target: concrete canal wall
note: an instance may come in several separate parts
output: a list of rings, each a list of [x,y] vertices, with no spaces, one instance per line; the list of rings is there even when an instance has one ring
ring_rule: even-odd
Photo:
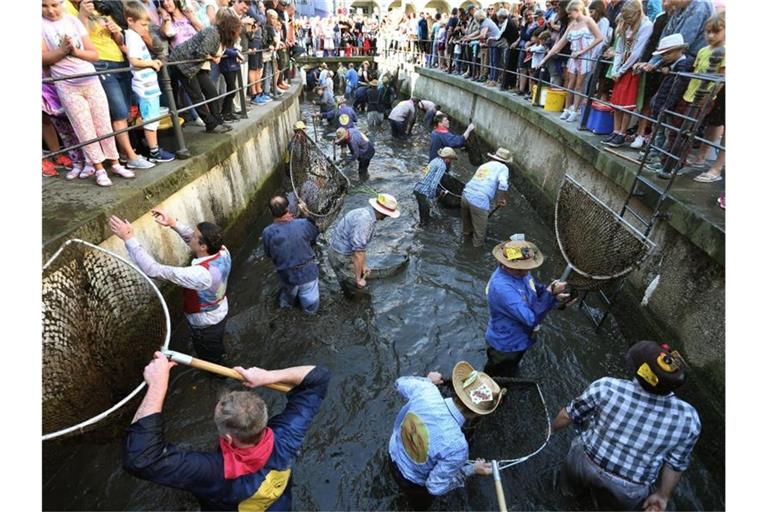
[[[713,405],[718,414],[724,414],[725,356],[724,314],[725,310],[725,239],[724,212],[708,206],[715,203],[710,191],[686,177],[678,180],[663,207],[666,217],[655,225],[650,238],[656,243],[656,249],[639,270],[632,273],[618,301],[616,313],[620,325],[637,329],[640,314],[647,327],[647,335],[662,339],[681,349],[688,361],[697,371],[694,385]],[[600,137],[576,129],[575,123],[561,123],[557,114],[546,112],[521,99],[458,77],[424,68],[379,61],[380,72],[389,72],[399,77],[401,94],[409,94],[439,103],[444,111],[464,125],[473,122],[480,137],[492,145],[507,147],[514,156],[513,183],[554,227],[554,207],[561,182],[566,171],[617,212],[631,187],[637,165],[605,151],[599,143]],[[648,206],[635,202],[635,208],[648,213]],[[649,199],[657,193],[649,190],[646,195]]]

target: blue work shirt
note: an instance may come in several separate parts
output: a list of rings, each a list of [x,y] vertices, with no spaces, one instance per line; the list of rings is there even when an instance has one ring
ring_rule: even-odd
[[[545,316],[557,303],[555,296],[550,293],[545,285],[536,282],[529,272],[522,278],[516,277],[499,266],[492,275],[488,284],[487,294],[489,313],[489,320],[485,336],[488,344],[497,350],[504,352],[515,352],[527,350],[534,342],[533,336],[534,330],[541,322]]]
[[[346,77],[347,86],[351,91],[356,87],[359,81],[359,76],[357,72],[353,67],[347,70],[345,77]]]
[[[333,233],[330,246],[334,250],[343,255],[349,256],[354,252],[365,251],[368,244],[372,238],[376,221],[375,211],[372,206],[359,207],[348,212],[337,225]]]
[[[500,162],[494,160],[486,163],[480,166],[475,173],[473,177],[466,185],[463,192],[463,196],[469,203],[478,208],[486,210],[490,210],[490,206],[495,196],[497,189],[501,191],[507,191],[508,187],[508,169],[506,165]]]
[[[442,157],[436,157],[430,161],[427,169],[427,173],[416,183],[413,190],[425,196],[430,200],[435,199],[437,188],[443,176],[448,169],[448,167]]]
[[[266,256],[272,259],[281,282],[286,285],[296,286],[312,282],[318,278],[318,267],[313,247],[319,234],[319,228],[307,219],[294,219],[286,222],[276,221],[266,227],[262,234],[262,241]]]
[[[473,466],[467,462],[469,454],[467,442],[461,430],[465,420],[452,399],[444,399],[438,389],[427,377],[399,377],[395,384],[397,391],[409,401],[400,411],[395,422],[388,449],[391,458],[405,478],[416,485],[424,486],[431,495],[443,495],[453,489],[464,486],[467,476],[474,474]]]
[[[198,499],[201,510],[291,510],[291,465],[298,454],[305,436],[326,395],[331,373],[326,369],[318,366],[308,373],[300,384],[287,393],[287,403],[283,411],[269,419],[267,426],[273,431],[274,445],[268,459],[261,468],[232,479],[225,479],[223,455],[219,447],[213,451],[185,450],[165,440],[163,413],[156,413],[143,417],[129,426],[123,444],[123,469],[133,476],[161,485],[190,492]]]
[[[431,161],[438,156],[438,151],[446,146],[454,149],[462,148],[465,144],[466,140],[463,135],[456,135],[446,131],[440,131],[436,129],[431,132],[431,141],[429,155],[430,162]]]
[[[351,128],[348,130],[349,134],[349,139],[347,143],[350,150],[350,159],[369,160],[374,156],[375,149],[372,141],[359,130],[355,128]]]
[[[336,122],[336,128],[342,127],[345,128],[354,128],[356,124],[357,120],[357,116],[355,110],[351,107],[345,104],[339,106],[336,112],[335,118]]]

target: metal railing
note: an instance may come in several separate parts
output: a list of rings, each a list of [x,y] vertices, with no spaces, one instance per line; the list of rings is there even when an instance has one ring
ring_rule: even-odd
[[[605,66],[612,64],[613,60],[597,59],[585,56],[574,57],[578,60],[586,60],[596,63],[589,75],[585,88],[586,92],[568,88],[564,85],[542,79],[545,68],[539,68],[534,75],[528,75],[507,67],[499,67],[481,63],[480,50],[490,51],[492,47],[462,43],[455,43],[460,45],[462,57],[468,53],[474,55],[472,59],[457,58],[451,54],[449,69],[440,71],[451,74],[451,67],[457,63],[460,71],[470,72],[470,76],[479,69],[482,76],[488,76],[488,72],[493,68],[503,80],[505,75],[524,76],[537,85],[535,94],[532,98],[533,106],[539,106],[543,86],[553,87],[584,98],[584,109],[579,126],[579,130],[586,130],[593,104],[599,104],[648,122],[652,126],[657,125],[679,134],[680,128],[656,118],[647,116],[636,110],[626,109],[596,97],[597,83],[606,70]],[[428,40],[409,40],[405,41],[383,40],[383,44],[379,46],[381,51],[379,55],[389,60],[392,54],[403,56],[410,56],[412,63],[418,59],[425,59],[436,55],[440,59],[440,53],[421,51],[418,44],[408,44],[424,42]],[[677,79],[696,79],[713,83],[715,93],[725,82],[725,76],[719,74],[680,72],[668,71]],[[694,140],[720,151],[725,151],[725,147],[713,141],[694,135]],[[506,58],[499,59],[506,63],[515,50],[523,52],[524,49],[506,47],[497,49],[506,53]],[[552,57],[573,58],[570,54],[558,53]],[[401,42],[414,49],[399,48]],[[401,63],[406,63],[408,59],[401,59]],[[422,65],[420,60],[421,67],[433,68]],[[473,45],[478,50],[472,50]],[[449,54],[447,48],[444,53]]]
[[[158,75],[161,92],[168,104],[168,113],[149,119],[144,119],[140,122],[124,128],[54,151],[45,152],[42,158],[48,158],[69,152],[123,133],[139,129],[146,125],[171,117],[177,149],[175,153],[178,158],[182,159],[189,158],[191,155],[187,147],[179,119],[181,114],[229,96],[238,95],[241,106],[240,119],[247,119],[247,107],[246,90],[259,83],[266,81],[266,76],[254,81],[243,84],[242,68],[248,66],[247,59],[248,55],[272,51],[276,53],[281,50],[259,49],[252,49],[239,52],[246,58],[246,62],[241,63],[236,76],[237,86],[234,90],[229,90],[216,96],[182,108],[177,108],[172,83],[173,79],[168,70],[168,66],[205,62],[214,62],[210,59],[206,58],[171,61],[160,59],[163,63]],[[110,74],[115,74],[132,71],[131,66],[56,77],[43,78],[41,83],[54,83],[58,81]],[[272,71],[273,77],[276,72],[283,73],[296,65],[295,60],[289,57],[286,67]],[[277,67],[278,58],[274,56],[270,61]]]

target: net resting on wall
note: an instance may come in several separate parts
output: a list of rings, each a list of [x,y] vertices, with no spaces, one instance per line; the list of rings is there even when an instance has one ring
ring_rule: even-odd
[[[654,247],[653,243],[596,197],[581,186],[569,174],[565,176],[558,195],[555,212],[555,228],[558,245],[566,262],[574,271],[567,280],[574,288],[587,291],[596,290],[616,279],[621,278],[639,266]]]
[[[330,226],[342,207],[350,183],[348,179],[326,156],[315,143],[308,138],[304,132],[300,131],[295,134],[291,142],[290,159],[290,175],[293,191],[297,197],[305,203],[308,211],[321,231]]]
[[[142,370],[157,349],[167,348],[170,336],[170,319],[165,301],[154,283],[134,265],[112,252],[80,240],[68,240],[43,267],[42,287],[43,337],[43,441],[74,432],[80,432],[115,412],[144,388]]]

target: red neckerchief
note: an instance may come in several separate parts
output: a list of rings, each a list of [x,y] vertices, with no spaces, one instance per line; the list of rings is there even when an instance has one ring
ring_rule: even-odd
[[[272,429],[268,427],[263,431],[261,439],[256,445],[246,448],[238,448],[231,445],[222,437],[219,438],[219,442],[222,453],[224,465],[224,475],[225,479],[235,479],[241,476],[259,471],[266,463],[269,459],[273,450],[274,444],[274,437]]]
[[[273,219],[273,222],[280,223],[286,223],[291,221],[295,219],[294,218],[292,214],[288,212],[279,218]]]
[[[438,125],[437,127],[436,125],[435,131],[439,133],[447,133],[449,130],[446,128],[440,125]]]

